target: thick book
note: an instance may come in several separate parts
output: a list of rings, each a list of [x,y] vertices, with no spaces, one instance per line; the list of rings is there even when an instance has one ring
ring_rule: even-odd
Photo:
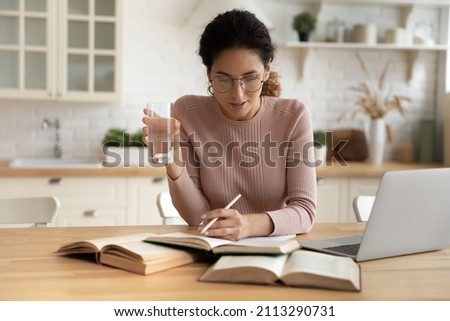
[[[213,282],[236,283],[262,284],[269,285],[283,285],[295,287],[302,287],[323,288],[336,290],[357,291],[361,291],[361,275],[360,266],[350,258],[303,250],[297,250],[290,254],[277,256],[259,255],[261,256],[249,255],[226,255],[219,258],[199,279],[200,281]]]
[[[172,245],[202,250],[214,254],[273,254],[273,255],[289,253],[299,248],[298,242],[294,239],[294,235],[267,237],[251,237],[235,241],[218,238],[209,237],[193,234],[178,232],[173,233],[161,234],[155,234],[146,238],[147,242]]]
[[[199,253],[161,245],[144,242],[144,239],[153,234],[147,233],[141,233],[127,235],[101,238],[72,242],[64,244],[55,251],[57,255],[95,254],[96,263],[106,265],[143,275],[147,275],[190,263],[200,259]]]

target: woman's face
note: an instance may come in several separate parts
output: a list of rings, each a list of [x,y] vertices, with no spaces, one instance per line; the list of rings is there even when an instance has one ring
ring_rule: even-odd
[[[238,79],[248,76],[254,76],[265,82],[269,76],[269,70],[265,69],[260,57],[253,51],[248,49],[229,49],[222,52],[214,61],[212,65],[211,70],[208,76],[210,80],[216,77],[230,77],[237,80],[232,80],[232,86],[230,90],[222,93],[218,92],[213,88],[214,96],[217,100],[224,114],[231,120],[249,120],[257,113],[260,107],[260,96],[262,88],[254,92],[247,91],[242,88]]]

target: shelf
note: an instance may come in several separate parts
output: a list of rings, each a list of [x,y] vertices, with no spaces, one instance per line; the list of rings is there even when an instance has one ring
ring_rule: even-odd
[[[300,79],[303,79],[304,72],[307,62],[310,50],[313,49],[326,49],[346,50],[350,49],[371,50],[387,50],[406,51],[409,56],[408,61],[407,78],[409,82],[412,78],[414,73],[414,67],[422,51],[427,51],[445,52],[450,49],[448,45],[408,45],[380,44],[372,45],[361,43],[344,43],[322,42],[306,42],[294,41],[285,43],[283,47],[301,50],[301,54],[299,64],[299,69]]]
[[[308,48],[341,49],[362,49],[385,50],[403,50],[436,51],[445,51],[450,49],[448,45],[400,45],[380,43],[381,44],[372,45],[361,43],[346,43],[324,42],[306,42],[294,41],[285,43],[285,47],[294,48]]]

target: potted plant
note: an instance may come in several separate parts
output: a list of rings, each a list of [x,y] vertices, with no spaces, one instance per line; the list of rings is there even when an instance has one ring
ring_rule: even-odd
[[[120,165],[125,166],[135,165],[144,166],[147,161],[147,150],[143,142],[142,131],[140,130],[133,133],[129,133],[125,129],[119,128],[110,128],[105,134],[102,143],[102,149],[104,156],[103,166],[108,167],[115,167]]]
[[[298,32],[300,42],[301,41],[308,41],[310,33],[315,30],[317,21],[316,17],[315,17],[310,13],[305,11],[294,16],[292,23],[292,28]]]
[[[316,165],[321,165],[325,163],[326,161],[327,150],[326,141],[326,132],[322,130],[315,130],[313,133],[313,138],[314,152]]]

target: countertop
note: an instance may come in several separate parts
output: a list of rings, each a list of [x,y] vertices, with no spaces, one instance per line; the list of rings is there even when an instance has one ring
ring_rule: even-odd
[[[122,167],[80,168],[10,168],[7,159],[0,162],[0,177],[28,177],[51,176],[101,176],[105,177],[124,176],[166,176],[164,167],[152,167],[148,166],[142,167],[137,166],[127,167]],[[329,164],[325,164],[317,168],[317,176],[328,178],[348,178],[352,177],[371,178],[376,178],[381,177],[383,173],[389,170],[399,170],[418,169],[443,167],[444,165],[440,163],[412,163],[386,162],[380,165],[375,165],[363,162],[350,162],[345,165],[341,165],[337,163]]]
[[[338,178],[340,177],[344,178],[348,177],[371,178],[378,178],[382,176],[385,171],[402,170],[423,169],[444,167],[443,163],[418,163],[414,162],[410,163],[389,161],[391,162],[385,162],[380,165],[376,165],[365,162],[349,162],[344,165],[341,165],[337,163],[333,163],[330,165],[326,164],[322,165],[317,168],[317,176],[320,177],[330,178],[334,177]]]
[[[121,176],[166,176],[165,167],[155,167],[147,166],[143,167],[137,166],[123,167],[125,166],[111,167],[87,168],[13,168],[9,167],[9,160],[2,160],[0,163],[0,177],[28,177],[51,176],[97,176],[108,177]]]

